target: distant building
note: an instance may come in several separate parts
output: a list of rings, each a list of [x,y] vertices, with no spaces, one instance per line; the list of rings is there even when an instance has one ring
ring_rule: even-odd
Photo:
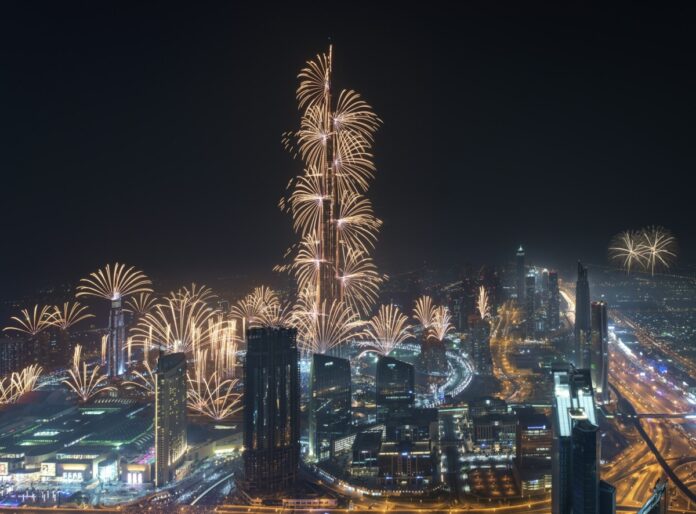
[[[264,327],[247,330],[248,347],[244,369],[245,390],[244,401],[244,455],[245,483],[251,491],[272,493],[284,491],[294,484],[298,473],[300,457],[300,397],[298,353],[296,342],[296,331],[292,329]]]
[[[431,482],[433,473],[431,441],[402,441],[396,442],[388,441],[382,443],[378,456],[379,477],[384,487],[395,488],[422,487]]]
[[[489,414],[506,414],[508,411],[508,407],[506,401],[502,399],[494,397],[478,397],[480,398],[473,399],[468,402],[468,414],[470,419]]]
[[[514,448],[516,442],[517,424],[517,417],[513,414],[489,414],[473,418],[473,438],[475,443],[482,448],[505,448],[509,449]]]
[[[575,313],[574,348],[573,362],[577,368],[588,368],[590,364],[590,340],[591,324],[590,301],[590,294],[587,268],[578,261],[578,273],[576,285]]]
[[[412,407],[415,400],[415,371],[412,365],[388,356],[380,356],[376,368],[376,404],[381,407],[385,407],[389,410],[398,410]]]
[[[523,301],[525,297],[525,279],[526,275],[525,260],[525,252],[521,244],[517,251],[516,256],[516,283],[517,303],[521,306]]]
[[[539,459],[547,461],[550,468],[552,456],[553,438],[553,433],[551,423],[546,415],[533,409],[521,409],[517,411],[517,432],[516,455],[519,465],[523,467],[529,463],[537,465]]]
[[[364,476],[375,477],[379,475],[378,458],[382,442],[382,431],[376,431],[374,432],[362,432],[357,434],[354,441],[352,449],[352,461],[350,470],[351,476]]]
[[[530,273],[525,279],[525,296],[524,305],[526,324],[526,331],[527,337],[534,337],[536,330],[536,312],[537,308],[536,295],[536,276]]]
[[[492,373],[492,358],[490,348],[490,327],[488,323],[480,318],[479,314],[474,314],[469,317],[468,349],[476,374],[490,376]]]
[[[547,307],[548,319],[548,330],[555,330],[559,328],[560,324],[560,298],[558,278],[558,274],[555,270],[554,271],[549,272],[549,276],[548,309]]]
[[[187,427],[187,419],[186,415],[187,403],[186,357],[184,353],[174,353],[161,356],[158,360],[155,375],[155,484],[159,488],[174,480],[177,465],[182,461],[186,453],[187,445],[186,433]]]
[[[583,369],[577,370],[572,366],[554,368],[553,373],[554,386],[553,409],[553,424],[552,475],[553,479],[552,496],[552,514],[586,514],[599,512],[599,445],[595,402],[589,370]],[[595,510],[584,510],[593,506]]]
[[[4,376],[20,370],[30,362],[29,357],[29,345],[24,338],[16,337],[0,337],[0,376]]]
[[[609,357],[608,342],[608,331],[607,304],[602,301],[596,301],[591,303],[591,342],[590,367],[593,386],[597,399],[603,403],[608,401],[608,361]]]
[[[331,444],[332,440],[349,434],[351,430],[352,414],[351,407],[351,385],[350,360],[323,354],[313,354],[310,382],[309,423],[309,451],[312,458],[320,461],[331,457]]]
[[[119,295],[111,300],[111,308],[109,318],[109,328],[107,354],[107,374],[111,377],[121,376],[125,372],[126,366],[125,357],[126,335],[125,320],[122,305],[122,297]]]

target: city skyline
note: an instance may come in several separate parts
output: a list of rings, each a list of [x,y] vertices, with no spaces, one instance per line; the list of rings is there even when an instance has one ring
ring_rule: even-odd
[[[689,41],[681,26],[689,17],[643,9],[604,12],[601,22],[591,8],[496,10],[470,6],[457,23],[434,15],[398,14],[399,24],[384,23],[392,14],[385,8],[355,7],[354,18],[373,30],[355,39],[355,23],[334,13],[281,8],[276,17],[248,8],[214,5],[191,16],[181,9],[129,8],[55,6],[34,10],[16,5],[8,11],[9,81],[2,86],[13,101],[6,109],[9,131],[3,141],[10,191],[24,191],[3,202],[10,222],[6,237],[12,249],[2,270],[3,296],[12,297],[64,282],[111,259],[138,264],[159,282],[225,279],[244,283],[277,278],[268,271],[282,260],[282,250],[293,241],[292,230],[275,206],[288,179],[302,171],[282,150],[281,133],[297,127],[292,95],[297,69],[312,55],[335,43],[338,81],[359,90],[385,122],[377,135],[376,178],[370,197],[384,224],[374,256],[378,267],[395,273],[427,262],[438,267],[496,260],[522,242],[531,260],[543,254],[550,265],[569,272],[578,257],[592,264],[607,264],[606,245],[617,232],[656,223],[669,227],[682,241],[682,264],[694,263],[694,247],[683,237],[688,231],[686,191],[670,185],[693,164],[685,146],[690,128],[679,113],[690,101],[682,87],[694,78],[680,66]],[[601,210],[582,213],[566,209],[566,196],[592,197],[592,182],[573,179],[584,173],[602,178]],[[513,224],[523,197],[528,224]],[[649,188],[633,178],[647,174],[661,177]],[[468,237],[460,238],[445,228],[453,220]],[[252,260],[240,249],[249,243],[259,250]],[[33,238],[34,229],[47,223],[56,228]],[[646,113],[629,124],[628,109]],[[252,212],[254,223],[238,223]],[[647,96],[659,104],[644,108]],[[83,216],[95,208],[104,216]],[[108,177],[122,177],[117,187]]]

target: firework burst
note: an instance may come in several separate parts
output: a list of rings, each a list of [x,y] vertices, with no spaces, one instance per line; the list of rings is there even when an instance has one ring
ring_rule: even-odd
[[[231,308],[231,315],[235,318],[242,320],[244,330],[251,327],[265,326],[269,320],[273,319],[274,313],[281,311],[281,303],[277,293],[270,288],[265,286],[261,286],[256,288],[250,293],[240,300]]]
[[[676,239],[669,230],[659,226],[652,226],[641,230],[641,239],[639,245],[639,249],[645,257],[645,267],[653,276],[656,270],[665,269],[669,269],[677,256],[677,248]]]
[[[435,308],[431,330],[429,337],[433,337],[441,342],[444,340],[448,333],[452,331],[455,328],[451,322],[451,316],[448,308],[444,306],[440,306]]]
[[[87,307],[77,302],[66,302],[61,306],[54,306],[52,309],[53,311],[50,316],[49,323],[63,331],[67,330],[77,323],[86,319],[92,318],[95,316],[87,312]]]
[[[152,292],[151,282],[145,274],[131,266],[127,268],[125,264],[115,263],[112,268],[108,263],[104,268],[90,274],[88,277],[81,279],[80,283],[77,288],[76,297],[87,296],[97,297],[111,300],[117,300],[126,296],[138,293]]]
[[[423,296],[417,299],[414,310],[414,317],[425,333],[429,332],[434,322],[435,312],[435,307],[430,296]]]
[[[155,307],[158,303],[157,298],[149,292],[140,292],[125,301],[124,311],[128,312],[139,318],[143,317]]]
[[[311,302],[301,301],[301,305],[296,308],[293,314],[293,325],[298,329],[298,344],[305,353],[319,353],[324,354],[337,347],[347,342],[354,333],[362,324],[357,315],[346,303],[335,300],[330,302],[324,301],[321,305]]]
[[[42,332],[51,326],[52,314],[52,310],[50,306],[41,306],[35,305],[32,310],[24,309],[21,311],[20,316],[14,316],[10,318],[15,324],[4,328],[3,331],[14,331],[23,333],[31,336],[35,336]]]
[[[238,384],[238,379],[224,379],[216,370],[208,377],[196,367],[192,373],[187,373],[188,386],[187,391],[187,406],[192,411],[217,421],[221,421],[228,418],[242,409],[242,394],[235,391]]]
[[[411,337],[410,328],[408,324],[408,319],[395,305],[382,305],[375,316],[368,321],[362,335],[366,340],[359,343],[362,346],[373,350],[382,355],[387,356],[393,351],[395,347]]]
[[[20,372],[14,372],[8,377],[0,377],[0,406],[7,404],[14,403],[18,400],[25,394],[35,389],[43,369],[36,364],[25,367]]]
[[[132,371],[133,379],[129,380],[123,382],[123,385],[132,385],[141,389],[148,395],[154,395],[156,386],[155,381],[154,371],[146,359],[142,363],[143,371],[135,370]]]
[[[70,390],[76,394],[79,400],[83,403],[88,401],[100,393],[116,389],[113,386],[105,385],[108,377],[100,372],[100,366],[95,364],[90,367],[82,358],[82,346],[77,344],[74,351],[72,365],[68,372],[68,377],[62,381]]]
[[[488,293],[484,286],[480,286],[477,301],[477,308],[482,321],[490,317],[490,309]]]
[[[641,246],[641,236],[640,232],[627,230],[616,235],[612,240],[609,247],[609,253],[610,259],[618,263],[629,273],[637,266],[641,268],[645,268],[645,255]]]

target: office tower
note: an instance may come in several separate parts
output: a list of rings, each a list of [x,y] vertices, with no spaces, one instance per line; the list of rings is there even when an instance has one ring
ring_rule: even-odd
[[[667,481],[664,479],[660,479],[656,484],[651,497],[646,502],[637,512],[637,514],[667,514],[669,504],[667,490]]]
[[[525,253],[523,248],[521,244],[517,251],[516,256],[516,286],[517,300],[519,305],[522,305],[525,295],[525,279],[526,275],[525,264]]]
[[[415,398],[415,371],[412,365],[387,356],[380,356],[376,368],[376,403],[378,406],[385,407],[390,411],[395,410],[403,410],[413,406]]]
[[[525,307],[526,333],[527,337],[533,337],[536,331],[536,321],[535,317],[536,313],[536,296],[535,292],[536,286],[536,277],[532,274],[526,275],[525,284]]]
[[[300,395],[298,353],[296,342],[296,333],[295,329],[263,327],[249,329],[247,333],[248,348],[244,368],[245,393],[244,398],[244,455],[245,482],[250,491],[274,493],[282,491],[293,485],[297,477],[300,458]]]
[[[549,274],[548,311],[547,309],[548,317],[548,328],[551,330],[557,330],[560,324],[560,297],[558,279],[558,273],[552,270]]]
[[[573,361],[577,368],[589,368],[590,346],[591,317],[590,310],[590,294],[587,269],[578,261],[578,273],[576,285],[575,328],[574,334],[575,338]]]
[[[161,487],[174,480],[176,468],[185,455],[187,448],[187,421],[186,417],[187,399],[186,356],[183,352],[159,356],[155,373],[155,485]]]
[[[517,418],[515,414],[489,414],[473,418],[473,440],[479,447],[487,449],[496,448],[496,450],[503,448],[511,449],[515,446],[517,429]]]
[[[125,371],[125,351],[126,335],[124,315],[122,307],[122,298],[119,296],[111,300],[111,308],[109,318],[109,327],[107,353],[107,372],[110,377],[114,377],[122,375]]]
[[[551,423],[545,414],[538,412],[533,409],[520,409],[517,413],[516,454],[518,465],[523,467],[527,465],[537,465],[540,460],[546,461],[549,465],[552,457],[553,435]]]
[[[607,308],[606,302],[600,301],[596,301],[591,303],[591,352],[590,367],[593,386],[598,401],[602,403],[608,401],[608,331]]]
[[[469,317],[468,350],[470,356],[477,374],[490,376],[492,373],[492,358],[490,348],[490,326],[487,321],[482,320],[477,313]]]
[[[612,485],[600,479],[599,486],[599,514],[615,514],[616,510],[616,488]]]
[[[541,273],[539,288],[542,295],[545,299],[547,297],[549,290],[550,278],[550,274],[548,269],[544,268]]]
[[[594,514],[599,512],[600,441],[599,427],[586,419],[580,419],[575,422],[572,431],[572,454],[571,458],[572,488],[572,513],[577,514]]]
[[[350,431],[352,418],[351,405],[351,387],[350,360],[322,354],[314,354],[312,364],[310,380],[309,431],[309,450],[310,456],[319,461],[324,460],[330,457],[331,443],[333,439],[347,435]]]
[[[577,514],[595,512],[599,501],[598,485],[593,488],[594,480],[599,477],[587,476],[575,474],[594,469],[599,471],[599,442],[594,443],[592,437],[598,437],[597,433],[592,431],[591,426],[597,427],[595,405],[590,374],[588,369],[576,370],[573,366],[553,368],[554,391],[553,404],[553,424],[552,473],[552,514]],[[580,505],[595,505],[595,511],[580,510]],[[597,498],[591,498],[593,489]],[[576,426],[584,421],[582,425],[575,431]]]

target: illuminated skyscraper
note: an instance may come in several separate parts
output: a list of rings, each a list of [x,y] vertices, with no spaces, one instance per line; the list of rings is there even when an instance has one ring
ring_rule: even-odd
[[[107,364],[107,372],[110,377],[114,377],[122,375],[125,371],[125,353],[126,333],[124,315],[122,307],[122,297],[120,296],[111,300],[111,308],[109,318],[108,349],[107,354],[108,359]]]
[[[187,426],[186,410],[187,406],[186,355],[181,352],[161,356],[158,360],[155,375],[155,486],[161,487],[174,480],[176,467],[185,456],[187,448],[187,438],[186,434]]]
[[[589,370],[584,369],[578,370],[570,366],[553,369],[554,386],[553,415],[554,430],[552,456],[552,514],[589,514],[598,512],[599,498],[599,444],[597,432],[591,427],[597,427],[595,402]],[[587,505],[595,505],[595,510],[584,510]]]
[[[558,273],[552,270],[549,274],[548,308],[547,310],[548,318],[548,329],[554,330],[558,329],[560,322],[560,299],[558,279]]]
[[[517,251],[516,256],[516,285],[517,301],[520,306],[525,297],[525,279],[526,275],[525,262],[525,253],[523,248],[521,244]]]
[[[331,444],[332,440],[350,434],[352,416],[351,409],[351,385],[350,360],[323,354],[314,354],[312,364],[310,381],[311,393],[309,409],[309,449],[310,455],[317,460],[324,460],[330,457]]]
[[[576,285],[575,321],[573,362],[577,368],[587,368],[590,364],[590,340],[591,324],[590,301],[590,294],[587,269],[578,261],[578,273]]]
[[[402,410],[413,406],[415,398],[415,371],[412,365],[387,356],[380,356],[377,364],[376,373],[376,405],[385,407],[389,410]]]
[[[296,332],[293,328],[250,328],[247,333],[248,346],[244,370],[245,389],[244,402],[244,457],[245,483],[250,490],[264,492],[280,492],[293,485],[297,478],[300,456],[300,429],[299,425],[300,409],[300,397],[298,354],[296,342]]]
[[[608,400],[608,327],[607,312],[607,304],[602,301],[596,301],[591,303],[591,352],[590,367],[593,386],[598,400],[603,403]]]
[[[533,337],[536,332],[536,310],[537,306],[536,297],[536,276],[530,273],[525,279],[525,298],[524,302],[526,325],[526,333],[528,337]]]

